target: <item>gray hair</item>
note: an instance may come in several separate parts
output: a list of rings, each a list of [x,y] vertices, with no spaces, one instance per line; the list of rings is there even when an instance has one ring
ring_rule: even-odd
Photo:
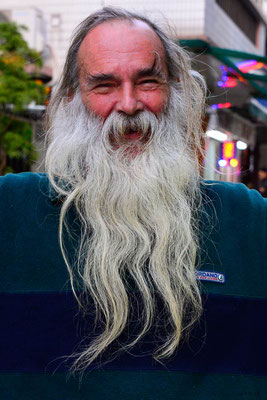
[[[49,133],[50,143],[46,158],[47,173],[52,187],[64,200],[60,214],[59,238],[62,252],[69,272],[73,292],[80,305],[87,311],[86,295],[92,296],[97,310],[97,316],[105,322],[105,330],[77,355],[72,370],[83,370],[95,360],[122,332],[131,318],[131,304],[125,278],[129,273],[141,297],[141,306],[138,310],[141,318],[141,329],[134,340],[124,346],[124,350],[130,349],[155,323],[163,323],[157,317],[154,289],[161,297],[165,305],[164,311],[168,328],[165,343],[154,352],[155,360],[161,360],[170,356],[179,345],[180,339],[201,313],[201,299],[194,272],[198,242],[198,213],[201,203],[199,184],[198,158],[202,151],[202,115],[204,104],[204,83],[198,75],[190,70],[190,59],[187,53],[171,40],[155,25],[144,17],[121,9],[105,8],[86,18],[77,29],[68,53],[61,82],[50,104],[49,111],[51,122]],[[141,115],[132,117],[132,122],[150,126],[151,140],[144,146],[144,150],[130,161],[123,155],[123,146],[115,152],[108,139],[111,126],[121,130],[123,116],[111,114],[105,121],[101,121],[84,108],[79,90],[77,56],[81,44],[87,33],[100,24],[113,20],[139,20],[148,24],[160,38],[164,49],[170,88],[169,104],[158,119],[146,109]],[[67,221],[67,212],[73,205],[77,211],[81,224],[81,236],[78,250],[73,264],[69,260],[64,245],[64,232],[71,234]],[[76,287],[81,277],[85,298],[84,305]],[[70,102],[68,98],[70,88],[74,92]]]
[[[172,79],[177,79],[178,74],[180,74],[182,69],[189,70],[189,60],[185,60],[182,56],[178,65],[174,62],[172,55],[173,51],[177,52],[177,47],[164,33],[160,28],[148,19],[138,14],[121,9],[108,7],[106,7],[101,10],[94,13],[87,18],[77,27],[70,47],[67,56],[63,72],[63,78],[60,87],[60,91],[61,95],[66,95],[66,90],[69,88],[76,89],[78,86],[78,72],[77,55],[81,44],[87,34],[100,24],[114,20],[126,20],[130,22],[137,20],[142,21],[152,28],[153,31],[157,34],[161,41],[164,49],[169,78]]]
[[[161,41],[164,50],[165,60],[167,68],[169,82],[176,86],[178,81],[185,98],[188,118],[187,135],[187,143],[195,152],[197,156],[203,157],[203,138],[200,133],[201,129],[198,122],[201,121],[205,104],[204,100],[205,96],[206,86],[204,80],[200,74],[191,70],[191,59],[188,53],[183,49],[173,40],[167,37],[165,33],[155,24],[145,17],[137,13],[130,12],[123,9],[111,7],[104,7],[104,8],[92,14],[83,21],[76,29],[69,49],[67,55],[60,82],[51,99],[47,112],[46,121],[48,131],[56,112],[62,100],[67,99],[70,90],[75,92],[79,87],[79,81],[78,77],[79,73],[78,56],[78,52],[82,42],[88,33],[100,24],[116,20],[120,21],[125,20],[131,22],[138,20],[142,21],[148,25],[157,35]]]

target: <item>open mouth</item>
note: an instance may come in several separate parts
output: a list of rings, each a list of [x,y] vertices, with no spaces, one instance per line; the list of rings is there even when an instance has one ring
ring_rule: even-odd
[[[125,133],[124,136],[125,139],[132,141],[140,139],[143,135],[140,131],[135,131],[131,130],[131,131]]]
[[[121,144],[122,145],[126,145],[133,146],[137,145],[138,146],[146,144],[149,140],[150,136],[150,132],[149,131],[144,134],[145,133],[140,130],[136,130],[127,128],[123,131],[125,132],[120,132],[119,138],[112,134],[110,136],[110,142],[112,145],[114,149],[119,148]]]

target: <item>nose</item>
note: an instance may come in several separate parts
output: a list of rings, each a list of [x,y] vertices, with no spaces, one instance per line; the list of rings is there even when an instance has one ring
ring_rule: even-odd
[[[140,111],[144,109],[143,103],[142,102],[138,97],[136,93],[135,88],[133,84],[127,83],[129,84],[126,84],[122,87],[120,92],[118,101],[116,105],[116,111],[125,113],[125,114],[129,115],[133,115],[138,111]]]

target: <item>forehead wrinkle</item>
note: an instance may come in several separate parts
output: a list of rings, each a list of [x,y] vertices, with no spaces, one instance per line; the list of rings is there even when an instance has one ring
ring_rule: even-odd
[[[100,47],[100,51],[118,53],[124,54],[129,52],[128,46],[131,42],[133,45],[133,51],[137,52],[143,48],[143,43],[140,49],[138,47],[139,39],[149,43],[154,49],[150,47],[151,52],[159,54],[163,60],[165,54],[163,45],[161,40],[154,30],[146,23],[136,20],[130,21],[107,21],[97,26],[88,33],[83,40],[78,51],[78,60],[81,65],[82,60],[86,60],[86,52],[89,57],[88,50],[88,45],[91,49],[97,42]],[[105,39],[109,40],[111,34],[116,38],[120,34],[119,47],[114,46],[112,41],[111,46],[107,46]],[[129,22],[133,29],[131,30],[121,37],[120,26],[129,26]],[[143,30],[149,32],[146,34],[137,28],[141,26]],[[108,27],[110,27],[115,26],[109,33]],[[127,44],[127,50],[124,49],[126,42]],[[85,46],[87,47],[87,51],[85,50]],[[97,51],[93,56],[97,55]]]

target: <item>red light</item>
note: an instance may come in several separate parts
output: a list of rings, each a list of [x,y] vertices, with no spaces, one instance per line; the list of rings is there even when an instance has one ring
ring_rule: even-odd
[[[224,87],[225,87],[229,88],[237,86],[237,80],[234,78],[230,78],[225,82]]]
[[[249,65],[239,66],[239,68],[243,73],[247,73],[254,70],[260,69],[264,67],[264,63],[260,62],[256,62],[256,63]]]
[[[218,106],[219,109],[225,108],[229,108],[233,105],[229,102],[225,102],[227,103],[219,103]]]

